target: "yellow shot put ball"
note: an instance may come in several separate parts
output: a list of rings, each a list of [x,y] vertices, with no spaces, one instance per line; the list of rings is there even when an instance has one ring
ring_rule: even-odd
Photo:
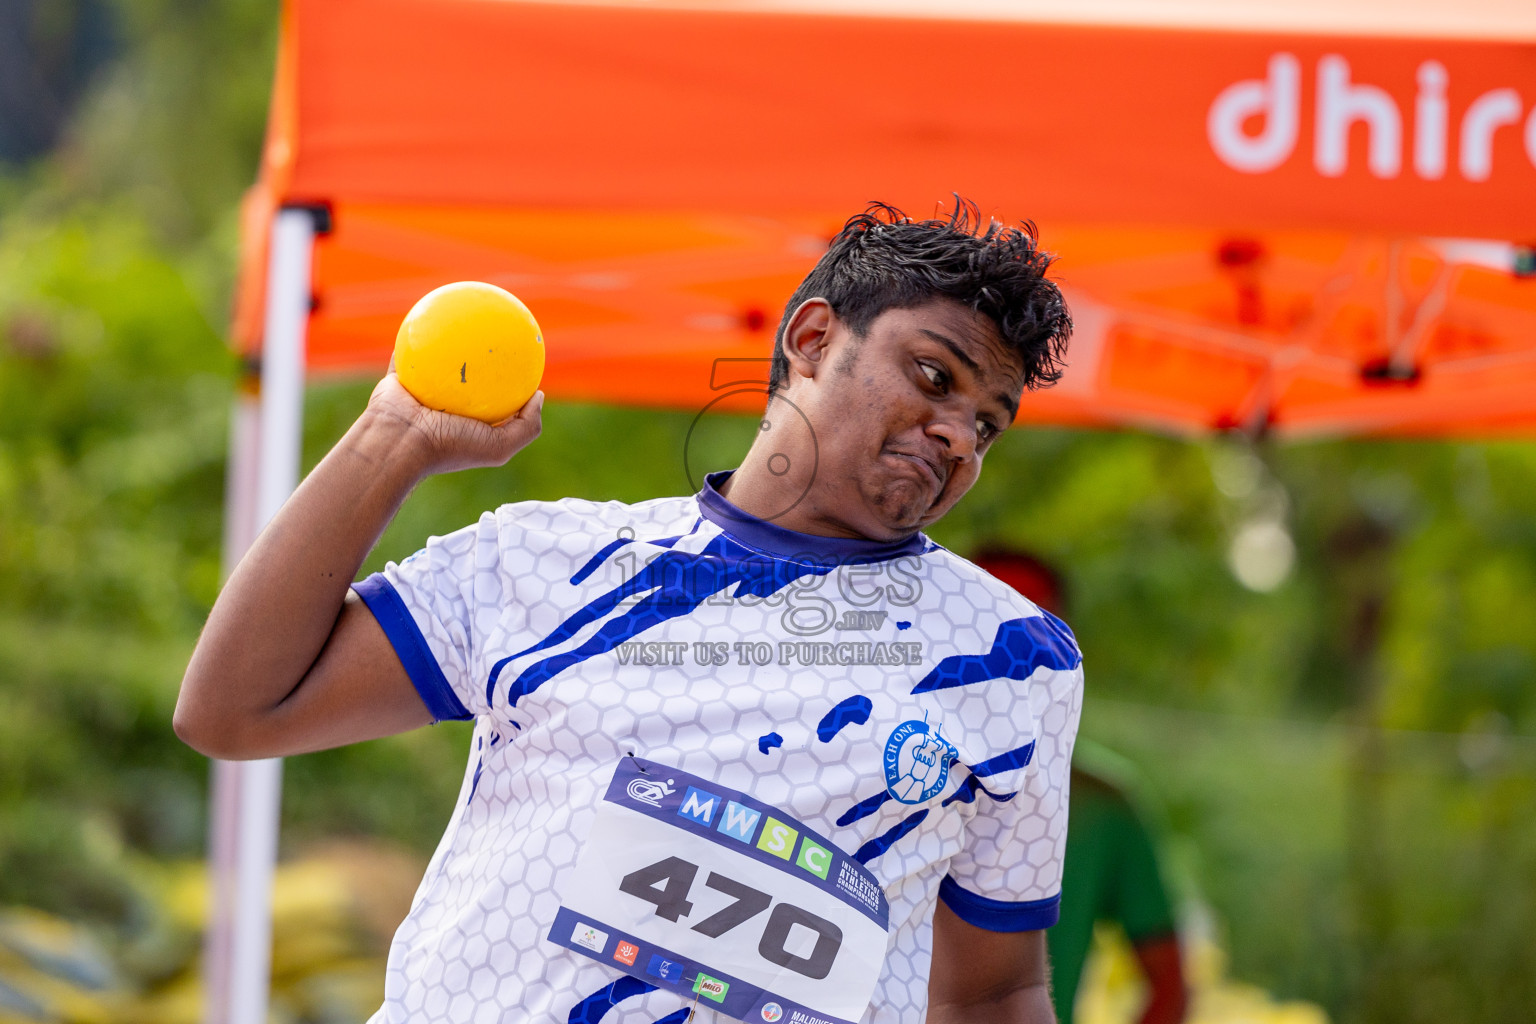
[[[540,329],[529,309],[512,294],[496,286],[479,282],[456,282],[431,291],[416,303],[400,325],[394,348],[394,366],[401,384],[424,406],[494,424],[505,420],[522,408],[538,388],[545,365],[545,350]]]

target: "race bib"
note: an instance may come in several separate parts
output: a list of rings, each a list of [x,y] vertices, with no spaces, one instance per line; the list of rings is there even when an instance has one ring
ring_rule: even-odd
[[[562,905],[547,938],[637,978],[744,1021],[792,1024],[851,1024],[862,1017],[872,997],[886,953],[889,905],[875,877],[825,838],[784,812],[748,795],[669,767],[627,756],[616,769],[574,871],[564,883]]]

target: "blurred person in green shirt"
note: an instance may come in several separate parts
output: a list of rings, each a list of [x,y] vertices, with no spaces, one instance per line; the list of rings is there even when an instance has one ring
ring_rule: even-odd
[[[1159,866],[1155,843],[1131,794],[1137,789],[1129,762],[1086,740],[1079,739],[1073,755],[1066,853],[1059,922],[1047,932],[1053,1001],[1059,1024],[1072,1024],[1076,997],[1097,922],[1118,924],[1132,947],[1149,989],[1139,1024],[1179,1024],[1186,1016],[1188,1001],[1176,925]],[[975,563],[1049,612],[1061,615],[1065,601],[1062,580],[1052,568],[1028,554],[991,548],[975,557]]]

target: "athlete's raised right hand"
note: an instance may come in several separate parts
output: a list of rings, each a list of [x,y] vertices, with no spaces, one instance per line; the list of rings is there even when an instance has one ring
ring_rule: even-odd
[[[374,416],[398,422],[408,427],[415,457],[421,459],[423,475],[463,469],[503,465],[538,436],[542,429],[541,414],[545,393],[537,390],[520,411],[500,424],[490,425],[474,419],[426,408],[400,384],[392,366],[372,391],[364,418]]]
[[[349,587],[372,546],[416,483],[431,473],[503,464],[540,434],[543,393],[538,391],[518,414],[497,426],[429,409],[408,394],[392,370],[376,385],[365,411],[276,514],[235,569],[212,610],[184,677],[174,721],[178,735],[199,751],[224,759],[281,756],[384,736],[428,723],[432,718],[378,622]]]

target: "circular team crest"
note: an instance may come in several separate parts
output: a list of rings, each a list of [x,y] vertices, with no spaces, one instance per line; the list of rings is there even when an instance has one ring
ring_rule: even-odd
[[[903,804],[918,804],[930,799],[942,791],[947,781],[950,760],[958,755],[956,749],[942,738],[937,727],[931,729],[926,721],[909,720],[898,725],[892,732],[885,746],[883,761],[887,790],[892,797]]]
[[[780,1020],[783,1014],[782,1006],[775,1002],[767,1002],[761,1009],[760,1013],[763,1021],[772,1023]]]

